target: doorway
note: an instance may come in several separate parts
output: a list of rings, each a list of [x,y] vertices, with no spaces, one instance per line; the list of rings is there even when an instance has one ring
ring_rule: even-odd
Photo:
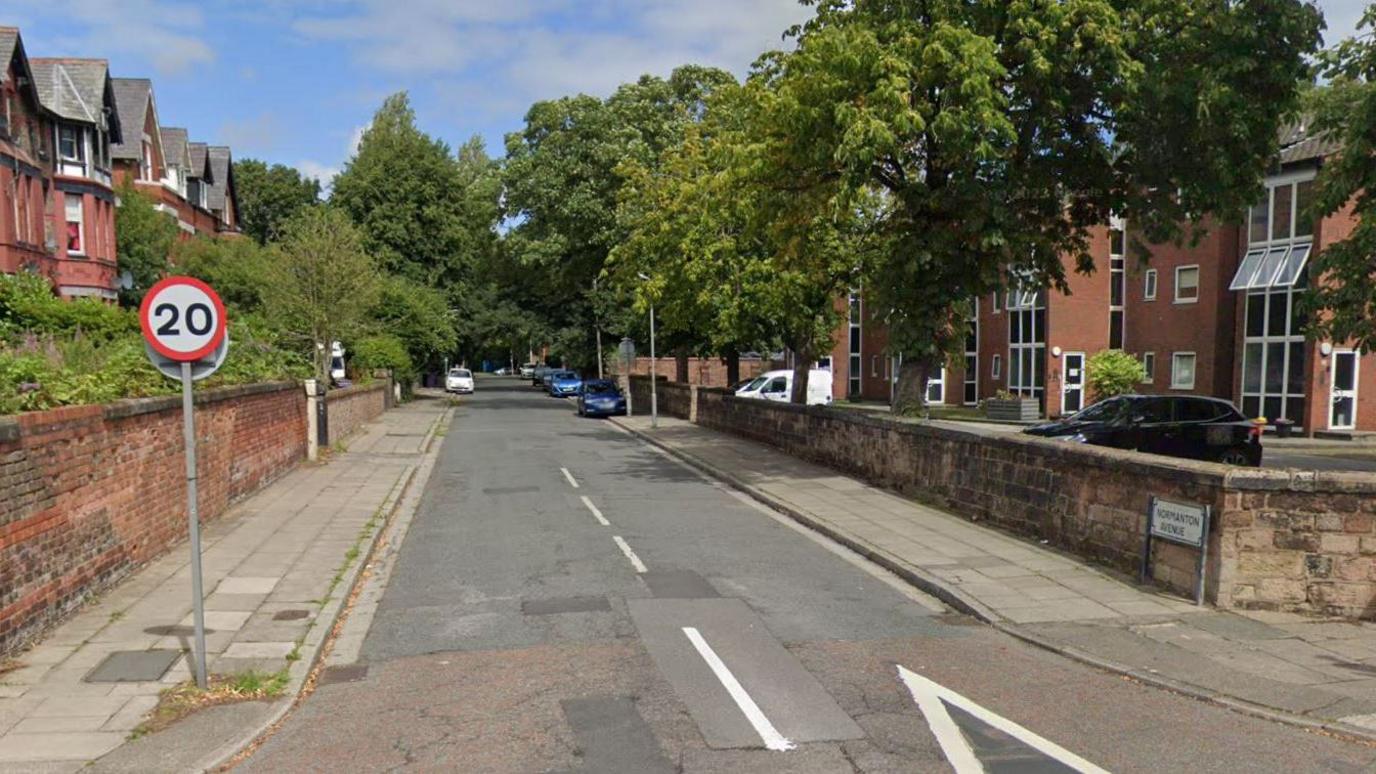
[[[1335,350],[1332,355],[1331,405],[1329,423],[1329,428],[1335,430],[1350,430],[1355,428],[1357,405],[1359,356],[1355,350]]]

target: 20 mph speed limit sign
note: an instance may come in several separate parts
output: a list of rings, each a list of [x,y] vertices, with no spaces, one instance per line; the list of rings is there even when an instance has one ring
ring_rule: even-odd
[[[191,277],[168,277],[154,285],[145,296],[140,309],[140,319],[144,338],[155,352],[173,361],[192,362],[206,358],[216,351],[226,335],[226,319],[224,306],[217,294],[205,283]]]

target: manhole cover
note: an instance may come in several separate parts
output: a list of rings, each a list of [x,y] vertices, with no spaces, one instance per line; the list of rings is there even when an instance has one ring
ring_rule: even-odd
[[[328,667],[321,672],[317,685],[321,686],[336,683],[356,682],[365,678],[368,672],[368,666],[364,664],[354,664]]]
[[[279,621],[301,620],[309,617],[309,611],[302,609],[291,609],[279,611],[273,615],[272,619]]]
[[[610,611],[610,606],[608,601],[605,597],[595,596],[580,597],[555,598],[536,600],[526,600],[522,602],[522,614],[527,615],[546,615],[568,613]]]
[[[144,651],[119,651],[112,653],[85,677],[84,681],[90,683],[113,682],[151,682],[159,680],[167,671],[183,654],[175,650],[148,650]]]

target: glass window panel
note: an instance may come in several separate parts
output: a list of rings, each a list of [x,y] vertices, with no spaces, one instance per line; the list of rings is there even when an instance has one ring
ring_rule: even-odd
[[[1289,287],[1295,284],[1305,266],[1312,247],[1311,245],[1298,245],[1291,250],[1286,260],[1275,278],[1274,287]]]
[[[1298,299],[1292,301],[1292,308],[1289,335],[1294,336],[1304,335],[1306,324],[1307,326],[1308,315],[1306,311],[1302,308],[1302,304],[1298,303]]]
[[[1143,381],[1148,383],[1153,381],[1154,377],[1155,353],[1143,353],[1142,361],[1145,377]]]
[[[1340,390],[1352,389],[1355,359],[1352,355],[1344,353],[1334,357],[1334,388]]]
[[[1264,388],[1267,393],[1277,393],[1281,392],[1284,382],[1285,371],[1284,367],[1285,349],[1286,345],[1282,342],[1266,343],[1266,360],[1264,372],[1265,379]]]
[[[1109,349],[1123,349],[1123,327],[1124,323],[1123,318],[1125,314],[1121,311],[1113,311],[1110,315]]]
[[[1284,416],[1303,426],[1307,424],[1305,414],[1305,405],[1306,401],[1304,397],[1291,397],[1285,401],[1285,411]]]
[[[1259,263],[1257,271],[1249,283],[1249,287],[1255,289],[1265,289],[1270,287],[1271,283],[1281,266],[1289,250],[1286,246],[1270,249],[1264,259]]]
[[[1267,319],[1267,336],[1285,336],[1287,327],[1287,316],[1289,293],[1270,293],[1270,301]]]
[[[1262,406],[1263,408],[1263,415],[1268,421],[1273,423],[1276,419],[1280,418],[1283,412],[1283,399],[1277,396],[1269,396],[1264,399]]]
[[[1185,389],[1193,388],[1195,380],[1195,354],[1177,354],[1173,356],[1172,379],[1172,386]]]
[[[1249,242],[1254,243],[1266,242],[1269,232],[1269,197],[1251,208],[1251,222],[1249,234]]]
[[[1290,342],[1289,347],[1289,353],[1287,369],[1287,375],[1286,392],[1292,395],[1302,395],[1305,391],[1304,354],[1305,343],[1301,342]]]
[[[1021,320],[1022,318],[1020,313],[1010,313],[1009,317],[1010,329],[1010,343],[1017,343],[1021,341]]]
[[[1147,299],[1154,299],[1157,294],[1157,270],[1153,269],[1147,271],[1145,275],[1144,297]]]
[[[1044,342],[1045,338],[1046,324],[1046,313],[1044,309],[1039,309],[1033,313],[1031,335],[1029,341],[1037,343]]]
[[[852,326],[850,330],[850,350],[853,352],[859,352],[861,348],[861,328]]]
[[[1249,343],[1244,347],[1243,393],[1253,393],[1260,392],[1262,383],[1263,351],[1263,343]]]
[[[1255,273],[1259,263],[1265,254],[1265,250],[1252,250],[1245,255],[1230,286],[1230,290],[1244,290],[1248,288],[1252,277]]]
[[[1044,385],[1045,363],[1045,348],[1038,347],[1033,350],[1033,362],[1032,383],[1034,387],[1040,388]]]
[[[993,356],[991,366],[991,377],[996,379],[1001,376],[1001,356],[997,354]]]
[[[1265,327],[1265,309],[1267,294],[1252,293],[1247,296],[1246,321],[1246,335],[1250,337],[1259,337],[1264,335]]]
[[[1260,407],[1261,401],[1259,397],[1254,396],[1244,397],[1242,403],[1242,410],[1244,415],[1250,418],[1254,418],[1260,416]]]
[[[1293,185],[1282,185],[1274,189],[1273,205],[1271,223],[1271,239],[1276,240],[1286,240],[1290,239],[1291,213],[1293,190]]]
[[[1305,216],[1307,212],[1313,205],[1315,192],[1313,180],[1297,183],[1295,234],[1295,238],[1310,236],[1314,234],[1314,218]]]
[[[1124,230],[1116,228],[1110,230],[1110,251],[1111,255],[1124,255]]]
[[[1122,306],[1124,302],[1125,288],[1125,273],[1121,271],[1113,271],[1111,281],[1111,306]]]
[[[1020,353],[1022,380],[1022,386],[1029,387],[1035,386],[1036,382],[1036,373],[1033,361],[1033,352],[1031,348],[1023,348]]]
[[[1009,381],[1010,389],[1020,386],[1021,380],[1020,360],[1017,351],[1010,352],[1009,365]]]

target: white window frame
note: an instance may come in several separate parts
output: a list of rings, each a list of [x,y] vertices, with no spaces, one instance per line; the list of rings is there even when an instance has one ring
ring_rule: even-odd
[[[1202,274],[1199,264],[1177,266],[1174,271],[1175,282],[1173,289],[1173,303],[1178,304],[1194,304],[1198,302],[1202,293],[1201,287],[1202,283]],[[1182,271],[1194,270],[1196,278],[1195,285],[1195,295],[1191,298],[1182,298],[1180,294],[1180,276]]]
[[[851,292],[848,298],[848,320],[847,397],[862,395],[863,389],[863,301],[859,289]]]
[[[1156,359],[1154,350],[1142,353],[1142,360],[1145,376],[1141,383],[1146,384],[1154,384],[1154,376]]]
[[[1147,269],[1144,276],[1144,291],[1143,296],[1146,301],[1156,300],[1158,292],[1158,286],[1159,282],[1157,269]]]
[[[1002,378],[1001,369],[1001,354],[996,353],[992,356],[991,369],[991,379],[995,380],[999,380]]]
[[[1170,389],[1175,390],[1194,390],[1197,380],[1197,368],[1198,362],[1197,353],[1192,351],[1184,351],[1180,352],[1172,352],[1171,367],[1171,376]],[[1190,358],[1192,364],[1190,373],[1191,377],[1188,385],[1178,379],[1178,371],[1177,364],[1178,360],[1186,357]]]
[[[63,236],[65,245],[67,240],[66,226],[74,221],[77,225],[79,245],[79,249],[73,250],[69,247],[65,250],[68,255],[85,256],[89,254],[88,235],[85,227],[83,195],[79,194],[64,192],[64,225]],[[72,218],[71,202],[76,201],[75,219]]]

